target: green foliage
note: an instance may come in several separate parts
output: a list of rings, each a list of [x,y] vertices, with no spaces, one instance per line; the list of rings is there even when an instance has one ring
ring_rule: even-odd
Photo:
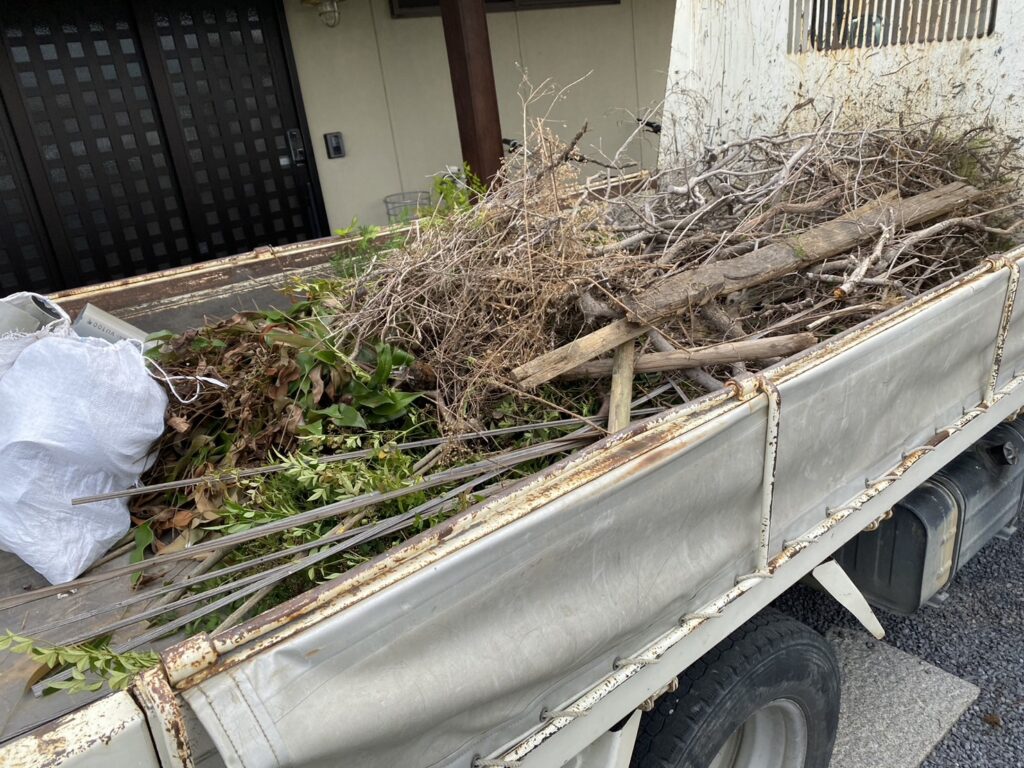
[[[353,447],[370,448],[372,454],[364,459],[327,463],[315,456],[299,454],[278,458],[285,470],[277,473],[240,479],[233,496],[226,499],[217,523],[206,527],[224,534],[234,534],[291,517],[307,510],[374,492],[383,493],[414,485],[416,456],[394,449],[387,433],[369,433],[360,438],[353,436]],[[360,510],[360,518],[333,517],[297,526],[280,533],[246,542],[233,549],[225,558],[225,566],[248,562],[267,554],[281,552],[300,545],[315,543],[338,531],[342,525],[352,527],[406,512],[427,500],[429,492],[413,492],[400,498]],[[259,611],[280,603],[316,585],[332,579],[389,548],[404,538],[444,518],[448,514],[417,522],[409,532],[371,542],[320,561],[282,581],[254,610]],[[189,632],[213,630],[240,602],[202,618],[186,628]],[[219,579],[203,584],[202,590],[225,583]],[[300,558],[320,549],[315,548],[295,554]]]
[[[361,238],[359,246],[363,247],[374,238],[380,234],[381,228],[376,226],[360,224],[357,217],[353,217],[349,226],[335,230],[335,235],[342,237],[348,237],[357,235]]]
[[[344,280],[353,279],[363,274],[382,253],[401,246],[405,236],[398,234],[386,238],[386,229],[378,226],[361,224],[357,217],[353,217],[349,226],[334,230],[335,235],[346,238],[355,238],[354,242],[347,244],[343,250],[332,259],[332,265],[338,276]],[[486,192],[486,186],[470,170],[468,164],[457,174],[446,174],[436,177],[433,184],[433,196],[437,201],[436,207],[424,221],[425,226],[435,225],[450,214],[467,210],[472,207],[475,198]],[[410,208],[402,211],[401,221],[407,223],[426,213],[423,209]]]
[[[48,689],[63,690],[69,693],[98,691],[106,681],[111,690],[122,690],[128,687],[137,674],[160,663],[158,654],[150,652],[118,654],[111,650],[105,642],[71,646],[48,646],[6,630],[0,637],[0,650],[27,655],[50,668],[70,668],[71,679],[49,684]]]
[[[136,527],[133,533],[134,543],[134,548],[129,559],[131,563],[141,562],[144,559],[147,548],[153,544],[155,537],[151,525],[147,522]],[[132,575],[132,583],[135,587],[141,580],[143,574],[140,570]]]
[[[163,449],[173,445],[174,451],[162,451],[164,460],[173,456],[173,466],[161,466],[159,473],[168,479],[263,461],[273,451],[289,451],[301,436],[333,434],[401,421],[420,393],[400,391],[389,382],[394,371],[411,364],[412,356],[387,344],[375,344],[352,353],[342,348],[320,301],[308,300],[296,303],[288,312],[272,311],[237,316],[228,321],[186,333],[163,346],[159,362],[172,374],[211,369],[229,385],[214,404],[200,399],[194,406],[174,406],[188,427],[165,438]]]
[[[394,246],[394,241],[381,243],[381,237],[384,231],[381,227],[360,224],[357,218],[353,217],[351,224],[347,227],[334,230],[337,236],[346,238],[359,237],[355,242],[346,246],[344,250],[332,259],[332,265],[339,276],[344,279],[352,279],[363,273],[381,251]]]
[[[285,468],[282,472],[242,479],[238,483],[239,492],[234,499],[227,499],[219,524],[209,527],[228,533],[235,533],[288,517],[324,504],[341,501],[372,492],[386,492],[407,486],[412,480],[415,458],[407,452],[396,451],[382,441],[384,436],[377,434],[367,441],[374,453],[365,459],[336,462],[323,462],[316,456],[297,454],[279,458]],[[271,549],[317,539],[339,524],[336,517],[287,530],[280,541],[270,540],[255,543],[261,548],[269,545]],[[396,514],[424,500],[418,493],[410,495],[373,509],[373,517]],[[252,553],[242,551],[243,559]]]
[[[466,210],[472,207],[475,198],[486,192],[486,187],[477,176],[472,173],[467,164],[463,166],[462,172],[458,175],[446,174],[436,177],[433,186],[433,193],[438,202],[438,212],[442,214]]]
[[[415,487],[421,475],[478,458],[474,450],[490,451],[523,446],[569,431],[561,427],[510,436],[501,440],[448,446],[419,467],[429,450],[395,451],[394,444],[439,435],[436,410],[410,382],[429,390],[433,383],[404,349],[347,331],[344,318],[356,296],[345,278],[356,276],[388,246],[382,230],[354,223],[337,234],[351,236],[349,260],[336,265],[341,276],[292,285],[297,301],[289,309],[247,313],[176,337],[161,336],[157,360],[171,375],[213,375],[229,384],[227,390],[211,390],[190,405],[172,403],[168,433],[159,447],[160,460],[148,479],[153,482],[204,475],[210,481],[170,493],[157,505],[150,498],[135,507],[135,518],[147,522],[136,534],[137,554],[152,546],[186,546],[201,538],[238,534],[275,522],[293,527],[231,546],[220,565],[237,571],[192,585],[192,594],[231,586],[229,582],[250,577],[266,569],[323,552],[323,538],[404,513],[457,486],[456,482],[424,492]],[[335,553],[281,580],[254,605],[245,596],[186,625],[185,632],[212,631],[244,605],[247,612],[259,612],[336,577],[469,506],[478,498],[468,493],[440,511],[425,514],[404,530]],[[598,405],[601,397],[573,389],[564,393],[542,390],[543,400],[508,400],[494,415],[494,426],[560,419],[566,409],[587,414]],[[438,184],[439,212],[419,226],[445,226],[471,205],[483,186],[467,169],[464,179],[441,179]],[[411,491],[399,498],[362,508],[348,516],[336,516],[301,525],[285,522],[305,511],[375,492],[386,493],[400,489]],[[284,470],[242,478],[231,477],[236,468],[283,463]],[[325,461],[322,453],[367,451],[357,459]],[[251,564],[266,555],[282,555],[268,564]],[[549,463],[541,459],[525,473]]]

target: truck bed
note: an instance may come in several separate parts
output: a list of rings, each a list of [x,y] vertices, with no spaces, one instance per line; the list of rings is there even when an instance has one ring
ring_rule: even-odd
[[[561,765],[731,631],[821,562],[973,441],[1024,406],[1024,321],[1014,296],[1024,250],[1016,250],[763,372],[603,440],[347,574],[232,629],[188,639],[162,655],[170,685],[198,718],[227,765],[467,766],[477,754],[515,765]],[[0,757],[31,754],[45,743],[31,736],[0,750]],[[88,707],[55,728],[96,720]],[[108,755],[118,741],[96,741]]]
[[[757,382],[715,393],[607,439],[346,576],[216,637],[197,637],[167,655],[171,677],[231,765],[268,766],[281,764],[468,765],[474,753],[530,764],[555,764],[572,756],[562,732],[610,728],[626,709],[602,705],[631,695],[635,706],[655,690],[656,662],[680,670],[963,449],[960,443],[1014,413],[1024,401],[1017,373],[1024,365],[1021,308],[1014,303],[1021,251],[1015,251],[764,372]],[[316,712],[344,713],[328,731],[310,714]],[[542,721],[543,710],[571,713]]]

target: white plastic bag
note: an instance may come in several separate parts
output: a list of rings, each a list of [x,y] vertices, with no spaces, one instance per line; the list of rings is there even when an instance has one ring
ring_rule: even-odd
[[[0,378],[4,375],[24,349],[38,340],[51,336],[71,336],[71,325],[70,318],[62,308],[40,295],[26,292],[12,294],[0,300],[0,304],[18,307],[29,306],[35,300],[45,305],[50,314],[56,314],[57,318],[43,325],[39,330],[29,333],[13,333],[0,331]]]
[[[152,459],[147,453],[163,430],[167,399],[162,387],[149,376],[138,344],[127,342],[111,343],[95,339],[49,335],[23,347],[6,373],[0,376],[0,547],[16,554],[53,584],[74,579],[129,530],[130,521],[125,499],[71,506],[72,499],[132,487]]]

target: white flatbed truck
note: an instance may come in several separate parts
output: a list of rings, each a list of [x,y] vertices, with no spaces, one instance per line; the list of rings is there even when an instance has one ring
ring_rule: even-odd
[[[986,261],[958,278],[753,376],[612,435],[342,576],[235,628],[195,636],[163,652],[161,665],[140,676],[130,691],[113,693],[0,747],[0,766],[202,766],[519,767],[826,768],[838,718],[839,679],[835,659],[822,637],[766,607],[801,579],[814,579],[877,635],[881,630],[866,601],[909,612],[935,595],[987,540],[1013,523],[1023,498],[1024,304],[1017,296],[1024,249]],[[700,124],[711,138],[777,125],[807,92],[837,100],[852,82],[872,86],[854,105],[867,120],[897,105],[907,113],[936,115],[948,101],[941,78],[953,72],[1010,135],[1024,118],[999,101],[1021,85],[1023,67],[1010,67],[1024,37],[1024,9],[993,2],[861,3],[859,16],[836,0],[759,4],[679,0],[662,152],[678,151],[680,124],[694,125],[692,88],[708,96]],[[948,8],[952,39],[910,33],[918,7]],[[866,29],[857,45],[839,45],[824,26]],[[927,76],[940,80],[911,93],[905,84]],[[887,21],[881,7],[903,9]],[[773,66],[780,74],[758,91]]]

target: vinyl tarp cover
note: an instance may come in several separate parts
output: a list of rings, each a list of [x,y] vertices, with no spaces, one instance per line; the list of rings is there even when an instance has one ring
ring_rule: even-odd
[[[569,697],[612,670],[614,657],[627,654],[664,630],[685,610],[732,586],[736,574],[753,570],[759,526],[759,489],[764,447],[764,421],[732,417],[715,439],[682,449],[663,446],[660,462],[628,476],[613,471],[418,574],[207,681],[185,694],[231,766],[348,765],[371,768],[446,765],[452,756],[481,749],[481,734],[494,749],[516,729],[523,733],[538,724],[542,707],[557,708]],[[728,465],[722,465],[722,448],[730,450]]]
[[[379,768],[469,765],[473,754],[487,754],[538,726],[541,708],[557,709],[611,671],[615,657],[632,655],[690,611],[733,586],[735,577],[755,569],[767,414],[762,397],[721,413],[698,440],[677,438],[559,498],[406,579],[210,678],[184,693],[229,765],[251,768],[290,765]],[[771,552],[824,518],[825,506],[849,500],[872,478],[978,402],[990,367],[1007,278],[1005,269],[942,296],[921,311],[783,382]]]

